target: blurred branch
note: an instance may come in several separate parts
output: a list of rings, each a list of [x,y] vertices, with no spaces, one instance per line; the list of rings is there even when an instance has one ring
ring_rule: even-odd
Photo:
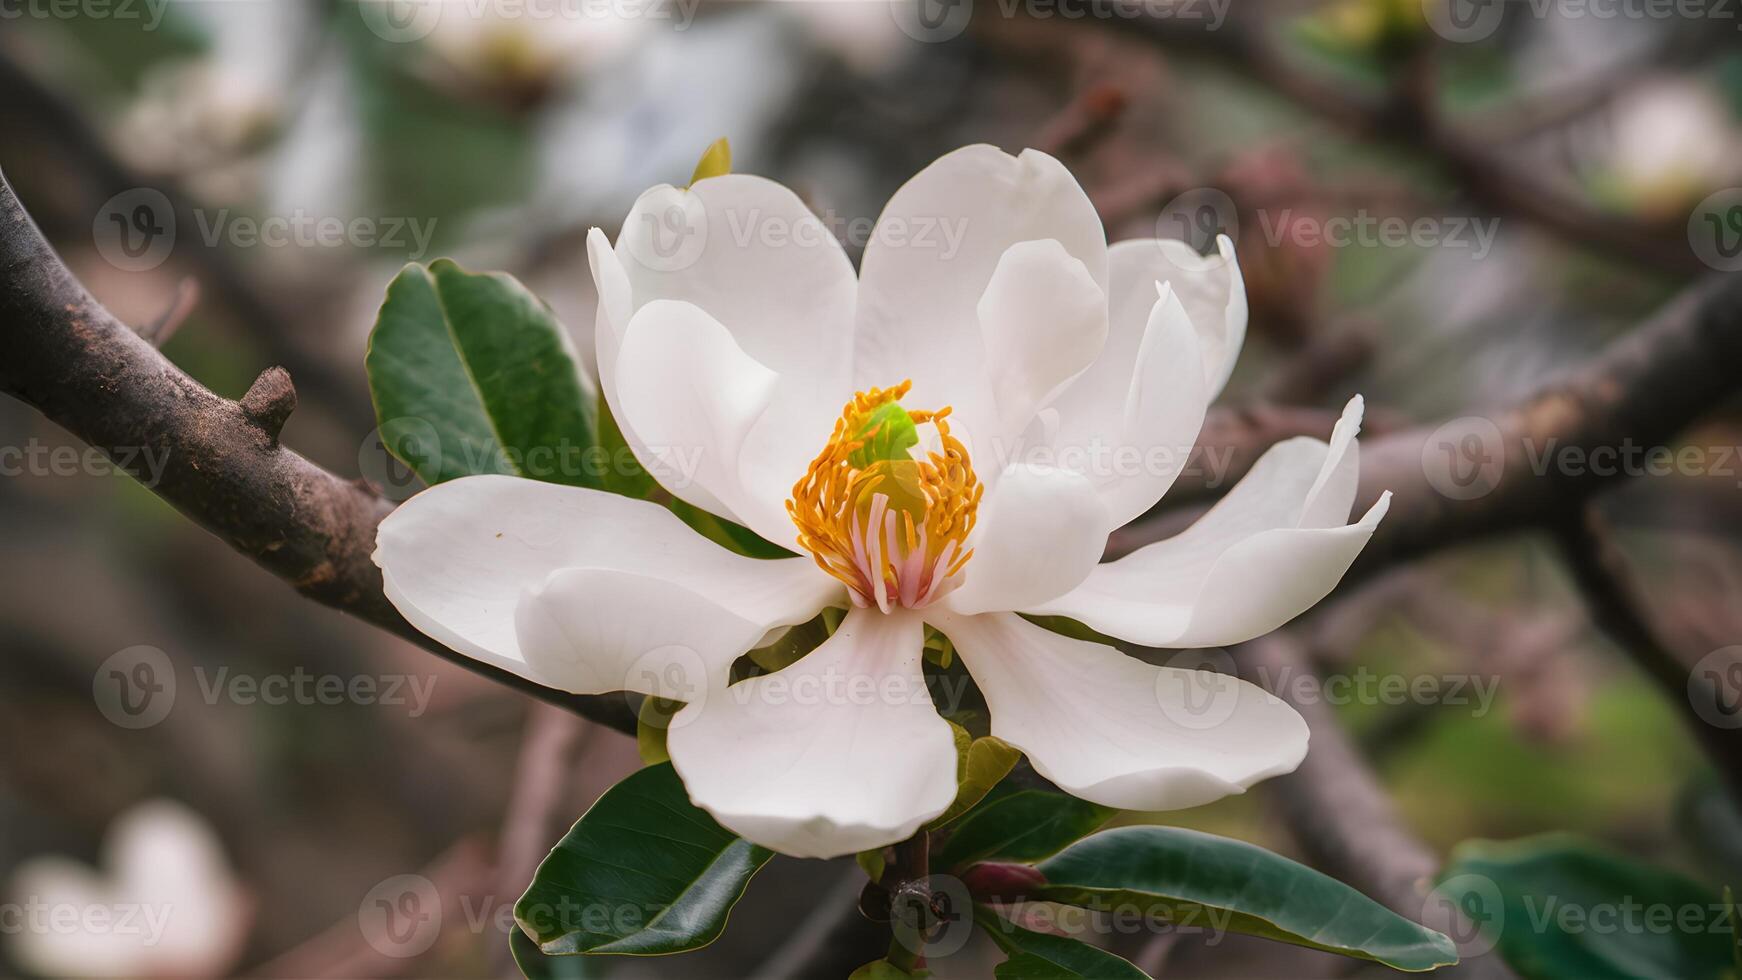
[[[1734,800],[1742,801],[1742,730],[1714,726],[1698,715],[1689,685],[1710,683],[1710,679],[1694,673],[1694,665],[1678,654],[1651,605],[1644,588],[1606,522],[1593,504],[1571,513],[1556,526],[1556,539],[1594,623],[1628,654],[1659,687],[1671,703],[1679,707],[1692,735],[1712,760]],[[1719,703],[1708,695],[1707,703]]]
[[[289,374],[277,366],[264,371],[239,403],[222,398],[189,377],[92,298],[53,252],[0,174],[0,390],[21,399],[125,468],[143,455],[164,461],[152,491],[255,563],[286,580],[308,598],[359,617],[421,645],[447,661],[625,732],[634,730],[634,714],[623,698],[582,697],[554,691],[450,650],[411,627],[383,595],[380,572],[371,562],[376,526],[392,507],[358,482],[343,480],[278,444],[279,431],[297,402]]]
[[[22,115],[59,145],[61,158],[69,160],[91,181],[96,202],[139,188],[157,188],[171,201],[175,227],[189,230],[202,226],[185,191],[170,180],[137,173],[114,154],[99,134],[87,125],[79,108],[33,77],[30,72],[0,51],[0,111]],[[233,317],[261,343],[270,358],[294,369],[297,375],[337,403],[349,418],[372,418],[371,407],[356,394],[356,387],[293,341],[297,333],[286,320],[279,305],[267,300],[263,291],[220,245],[202,243],[198,235],[182,235],[177,251]],[[156,343],[169,339],[165,333]]]
[[[1553,462],[1568,453],[1623,452],[1629,447],[1661,446],[1737,390],[1736,364],[1742,363],[1742,277],[1724,275],[1697,283],[1585,364],[1522,403],[1476,421],[1492,423],[1499,440],[1485,439],[1484,451],[1496,477],[1491,490],[1473,499],[1455,500],[1438,491],[1428,479],[1425,454],[1436,429],[1430,425],[1362,441],[1360,510],[1387,488],[1394,493],[1391,509],[1349,574],[1356,579],[1427,552],[1509,530],[1550,525],[1623,474],[1624,467],[1558,468]]]
[[[1250,7],[1231,15],[1218,29],[1206,29],[1200,23],[1177,17],[1130,18],[1120,20],[1152,40],[1213,55],[1251,74],[1281,95],[1359,137],[1380,140],[1405,151],[1433,157],[1481,204],[1497,213],[1515,215],[1552,232],[1577,247],[1594,249],[1677,276],[1704,270],[1679,227],[1647,225],[1624,215],[1600,211],[1539,175],[1539,168],[1510,160],[1493,150],[1497,140],[1453,125],[1440,110],[1434,88],[1434,67],[1429,46],[1416,51],[1414,61],[1396,72],[1390,90],[1372,91],[1355,88],[1298,65],[1271,37],[1263,15]]]
[[[1236,658],[1262,677],[1271,678],[1277,695],[1289,701],[1310,727],[1311,749],[1297,771],[1266,782],[1266,789],[1278,802],[1290,832],[1316,867],[1353,886],[1399,914],[1420,922],[1430,909],[1429,897],[1432,880],[1441,864],[1437,856],[1403,825],[1385,792],[1329,706],[1321,699],[1301,700],[1291,696],[1300,689],[1288,680],[1313,672],[1311,661],[1295,636],[1284,629],[1244,644]],[[1482,955],[1435,974],[1491,978],[1512,977],[1512,973],[1495,955]],[[1457,935],[1471,935],[1467,929],[1456,929]]]

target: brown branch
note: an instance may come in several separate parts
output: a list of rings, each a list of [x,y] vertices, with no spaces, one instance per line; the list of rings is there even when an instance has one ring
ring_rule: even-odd
[[[1243,645],[1236,659],[1297,709],[1310,728],[1311,749],[1297,771],[1266,782],[1266,791],[1278,802],[1291,834],[1314,866],[1355,887],[1399,914],[1420,922],[1431,912],[1449,912],[1438,902],[1430,904],[1432,881],[1441,864],[1439,858],[1404,826],[1386,794],[1329,705],[1318,699],[1301,700],[1294,679],[1313,673],[1311,662],[1299,640],[1287,631],[1279,631]],[[1453,971],[1463,977],[1511,977],[1511,973],[1496,955],[1468,958]],[[1457,935],[1471,934],[1459,927]]]
[[[1713,762],[1733,798],[1742,801],[1742,730],[1716,727],[1698,714],[1689,684],[1709,684],[1711,679],[1695,674],[1695,665],[1684,658],[1667,638],[1669,632],[1651,606],[1645,590],[1607,524],[1593,504],[1579,510],[1572,511],[1555,527],[1556,539],[1574,581],[1584,599],[1592,621],[1619,646],[1656,683],[1670,703],[1678,706],[1692,735]],[[1709,694],[1704,703],[1718,703]]]
[[[1511,530],[1547,526],[1623,475],[1622,468],[1560,466],[1555,461],[1589,456],[1593,450],[1623,453],[1661,446],[1738,389],[1734,366],[1742,361],[1742,276],[1727,276],[1699,282],[1572,374],[1549,384],[1523,403],[1474,422],[1468,430],[1479,436],[1478,458],[1490,464],[1493,488],[1469,500],[1453,499],[1433,486],[1424,463],[1460,450],[1461,441],[1443,443],[1447,429],[1424,426],[1362,442],[1360,511],[1385,489],[1394,493],[1390,511],[1350,572],[1354,579],[1436,549]]]
[[[1432,63],[1427,49],[1396,73],[1392,90],[1376,92],[1352,88],[1296,64],[1272,39],[1262,16],[1247,8],[1214,31],[1181,17],[1124,18],[1119,22],[1158,42],[1183,46],[1219,57],[1259,79],[1279,94],[1358,137],[1377,139],[1407,152],[1420,153],[1438,161],[1479,203],[1493,212],[1519,216],[1579,247],[1594,249],[1674,275],[1696,274],[1704,269],[1679,228],[1644,224],[1625,215],[1602,212],[1541,175],[1539,169],[1493,152],[1494,140],[1453,125],[1439,109],[1432,86]]]
[[[392,507],[359,483],[344,480],[277,444],[278,431],[296,400],[288,375],[280,368],[267,369],[240,404],[220,397],[186,375],[88,295],[47,243],[0,174],[0,390],[21,399],[143,480],[139,458],[163,461],[149,489],[260,566],[287,580],[305,596],[359,617],[417,643],[453,663],[623,731],[634,731],[634,715],[625,699],[576,696],[557,692],[451,651],[412,628],[384,597],[379,570],[371,562],[376,526]]]

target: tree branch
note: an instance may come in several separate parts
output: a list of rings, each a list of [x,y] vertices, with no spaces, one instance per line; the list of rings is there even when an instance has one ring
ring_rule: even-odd
[[[1656,683],[1670,703],[1678,706],[1692,736],[1705,750],[1734,799],[1742,801],[1742,730],[1720,728],[1709,723],[1694,710],[1689,684],[1707,684],[1711,681],[1694,673],[1695,665],[1684,660],[1670,643],[1642,585],[1603,518],[1592,505],[1574,511],[1556,526],[1556,538],[1574,581],[1584,599],[1592,621],[1619,646]]]
[[[1510,530],[1548,526],[1623,474],[1622,467],[1560,467],[1554,461],[1599,450],[1623,453],[1661,446],[1737,390],[1736,364],[1742,363],[1742,276],[1723,276],[1697,283],[1583,366],[1518,405],[1477,421],[1471,430],[1493,424],[1480,450],[1493,472],[1493,488],[1473,499],[1456,500],[1438,491],[1429,480],[1425,461],[1445,447],[1428,445],[1440,429],[1424,426],[1362,442],[1359,512],[1387,488],[1394,493],[1391,509],[1349,574],[1353,580],[1435,549]]]
[[[342,479],[277,444],[278,431],[295,403],[295,392],[283,368],[268,368],[240,403],[219,397],[185,374],[92,298],[57,257],[0,174],[0,389],[31,405],[143,481],[149,479],[142,458],[162,462],[149,488],[178,510],[311,599],[355,615],[421,645],[450,662],[623,731],[634,731],[634,716],[626,699],[576,696],[554,691],[450,650],[420,633],[400,616],[383,594],[380,573],[371,560],[377,524],[393,507],[359,483]]]
[[[1413,64],[1399,67],[1392,91],[1374,92],[1353,88],[1296,65],[1271,39],[1262,15],[1248,8],[1213,31],[1179,17],[1124,18],[1119,21],[1156,42],[1188,47],[1220,58],[1256,77],[1279,94],[1357,136],[1380,139],[1393,146],[1437,160],[1481,204],[1494,212],[1522,217],[1579,247],[1594,249],[1674,275],[1696,274],[1704,269],[1679,227],[1648,225],[1625,215],[1602,212],[1540,175],[1539,170],[1493,152],[1494,141],[1469,132],[1447,120],[1435,101],[1431,84],[1431,48],[1421,47]]]

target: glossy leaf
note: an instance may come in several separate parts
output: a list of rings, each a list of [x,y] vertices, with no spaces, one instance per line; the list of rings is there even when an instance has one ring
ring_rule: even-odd
[[[507,473],[571,485],[600,486],[603,476],[596,454],[598,440],[592,391],[583,380],[568,337],[549,309],[519,282],[502,273],[473,274],[445,259],[427,266],[407,265],[390,286],[371,335],[365,363],[384,445],[429,484],[480,473]]]
[[[596,961],[580,956],[548,956],[541,952],[535,942],[518,927],[511,930],[510,941],[510,953],[525,980],[585,980],[598,976],[600,972],[594,965]]]
[[[995,860],[1034,862],[1055,853],[1105,823],[1117,811],[1055,792],[1021,789],[998,790],[986,797],[980,804],[953,824],[946,839],[932,852],[932,869],[939,871],[957,870],[978,861]]]
[[[1132,911],[1180,925],[1240,932],[1382,963],[1404,971],[1422,971],[1457,962],[1455,947],[1448,937],[1404,918],[1335,879],[1249,843],[1180,828],[1146,826],[1118,828],[1087,838],[1038,866],[1048,883],[1029,897],[1105,911]]]
[[[962,725],[950,722],[958,753],[958,793],[950,808],[927,825],[927,829],[935,829],[950,823],[965,814],[989,794],[994,787],[1008,775],[1020,758],[1020,751],[1000,739],[990,736],[974,739]]]
[[[1550,834],[1507,843],[1477,841],[1458,846],[1440,877],[1439,894],[1465,911],[1509,965],[1526,980],[1555,977],[1610,978],[1650,976],[1694,979],[1723,977],[1734,965],[1734,947],[1722,896],[1679,874],[1634,861],[1568,834]]]
[[[719,937],[729,913],[753,875],[771,858],[772,852],[736,837],[690,803],[673,767],[663,764],[639,770],[606,792],[568,832],[539,867],[531,886],[515,907],[516,920],[546,954],[600,953],[667,954],[699,948]]]
[[[1094,946],[1074,939],[1031,931],[1020,927],[982,907],[976,911],[976,922],[1009,958],[994,969],[996,980],[1149,980],[1146,974],[1125,959]]]

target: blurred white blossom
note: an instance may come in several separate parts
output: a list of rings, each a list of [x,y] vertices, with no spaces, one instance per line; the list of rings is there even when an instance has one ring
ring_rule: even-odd
[[[112,824],[104,842],[101,869],[64,856],[43,856],[24,861],[14,872],[7,895],[20,911],[20,928],[11,935],[12,957],[32,972],[47,977],[205,978],[223,975],[238,962],[252,912],[245,892],[235,879],[215,833],[198,814],[169,800],[152,800],[128,810]]]

